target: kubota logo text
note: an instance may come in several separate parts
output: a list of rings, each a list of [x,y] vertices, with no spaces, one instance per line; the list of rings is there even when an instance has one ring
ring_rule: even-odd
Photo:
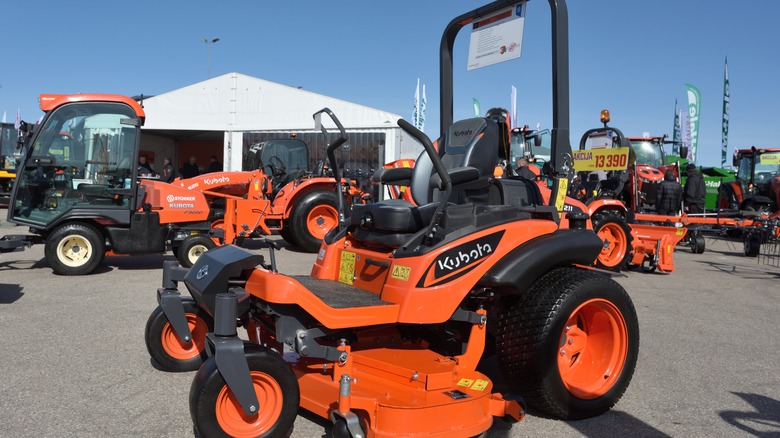
[[[461,276],[480,264],[482,260],[494,253],[505,231],[502,230],[469,242],[465,243],[442,253],[434,260],[432,265],[427,270],[418,287],[425,287],[445,283]]]
[[[490,244],[481,244],[477,243],[472,250],[465,252],[459,251],[454,257],[446,256],[442,259],[437,260],[437,271],[453,271],[472,262],[480,259],[494,251]]]
[[[221,176],[223,177],[213,178],[208,178],[204,179],[204,183],[208,185],[218,184],[230,182],[230,178],[226,176]]]

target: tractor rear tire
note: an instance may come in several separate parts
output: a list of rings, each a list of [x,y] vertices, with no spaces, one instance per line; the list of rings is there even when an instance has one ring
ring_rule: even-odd
[[[594,231],[603,242],[603,247],[596,260],[596,266],[600,268],[619,272],[625,269],[630,259],[633,248],[631,243],[633,239],[631,235],[631,230],[624,217],[617,211],[609,210],[593,214],[592,222]]]
[[[571,267],[561,267],[546,273],[532,285],[529,291],[513,302],[500,313],[496,337],[498,366],[511,391],[519,393],[531,407],[560,418],[570,420],[592,417],[606,412],[621,398],[632,378],[639,352],[639,327],[635,309],[628,294],[619,284],[604,274]]]
[[[260,405],[258,413],[252,416],[246,415],[218,370],[215,358],[211,357],[200,367],[193,380],[189,395],[189,402],[191,417],[196,430],[202,437],[231,436],[276,437],[289,437],[292,433],[300,399],[300,390],[295,376],[289,365],[277,354],[269,349],[246,343],[244,349],[252,380]]]
[[[283,222],[282,227],[279,231],[280,236],[288,243],[293,246],[299,246],[295,238],[295,234],[293,231],[291,221],[287,220]]]
[[[162,308],[158,306],[148,319],[145,330],[145,340],[147,349],[150,355],[163,371],[177,372],[194,371],[198,369],[207,358],[207,354],[205,350],[207,332],[213,331],[213,318],[191,298],[183,298],[182,303],[192,337],[189,343],[182,343],[174,331],[172,326],[163,312]]]
[[[290,221],[292,225],[292,232],[298,248],[306,252],[315,253],[319,250],[322,240],[327,233],[338,225],[338,201],[335,193],[327,190],[315,190],[301,197],[292,210]]]
[[[194,235],[186,238],[179,246],[177,253],[177,258],[179,261],[180,265],[186,268],[191,268],[200,256],[201,255],[210,249],[215,248],[217,245],[211,238],[206,235]]]
[[[105,239],[95,227],[86,223],[68,223],[56,228],[46,239],[44,251],[45,257],[56,274],[63,275],[86,275],[95,270],[105,257],[106,248]]]

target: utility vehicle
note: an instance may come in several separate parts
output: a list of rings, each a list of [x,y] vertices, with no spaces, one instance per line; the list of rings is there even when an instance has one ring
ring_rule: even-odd
[[[294,244],[308,251],[316,251],[323,236],[337,223],[335,180],[331,177],[299,176],[275,191],[273,184],[285,180],[286,170],[283,165],[274,177],[257,168],[244,172],[219,172],[167,183],[137,175],[136,168],[140,145],[140,129],[145,119],[144,109],[130,97],[106,94],[44,95],[40,97],[41,109],[46,113],[41,125],[31,126],[22,133],[31,137],[20,160],[8,210],[8,222],[30,226],[31,234],[3,236],[0,240],[0,251],[6,252],[34,244],[45,244],[45,257],[54,271],[62,275],[84,275],[94,271],[106,255],[162,253],[171,248],[183,266],[190,266],[201,253],[220,244],[238,242],[259,232],[268,234],[289,224],[283,235]],[[349,201],[366,202],[353,184],[345,184],[343,189],[350,192]]]

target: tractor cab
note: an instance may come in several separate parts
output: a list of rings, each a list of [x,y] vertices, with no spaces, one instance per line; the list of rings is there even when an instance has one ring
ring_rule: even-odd
[[[244,159],[243,170],[247,171],[260,169],[271,178],[274,195],[289,182],[302,177],[310,173],[309,166],[309,150],[306,143],[293,137],[288,139],[276,139],[254,144],[250,147]]]
[[[770,211],[775,211],[780,203],[780,149],[763,149],[752,148],[737,151],[734,158],[734,165],[737,169],[737,183],[743,195],[743,209],[746,201],[750,201],[757,205],[766,205]]]
[[[627,186],[629,179],[628,166],[636,160],[636,155],[628,140],[619,129],[607,126],[610,119],[609,111],[603,110],[601,114],[601,121],[605,126],[586,131],[581,138],[578,151],[573,153],[574,167],[576,173],[575,182],[572,186],[571,195],[587,202],[596,199],[619,199]]]
[[[17,169],[18,177],[12,195],[8,216],[9,221],[39,229],[48,229],[70,217],[80,217],[98,211],[98,215],[117,222],[127,223],[132,210],[136,209],[135,200],[135,188],[139,133],[144,117],[143,109],[132,99],[118,96],[58,95],[41,95],[41,107],[47,114],[32,140],[22,162]]]

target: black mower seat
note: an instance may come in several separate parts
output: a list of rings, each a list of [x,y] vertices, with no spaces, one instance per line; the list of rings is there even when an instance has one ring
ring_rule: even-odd
[[[431,160],[424,151],[418,158],[413,169],[410,188],[414,200],[417,205],[401,200],[388,200],[371,204],[358,204],[353,206],[351,222],[356,228],[354,237],[367,243],[397,248],[415,233],[430,225],[434,212],[444,196],[444,192],[435,188],[431,180],[438,180]],[[457,204],[471,203],[478,204],[487,204],[494,169],[498,159],[495,151],[498,140],[498,126],[494,121],[483,118],[473,118],[455,122],[447,131],[439,143],[439,154],[445,167],[453,177],[452,195],[448,201]]]
[[[365,229],[373,229],[403,233],[414,233],[429,224],[433,217],[437,204],[427,204],[419,207],[401,199],[391,199],[379,203],[371,204],[356,204],[353,208],[353,213],[351,219],[352,224]]]

